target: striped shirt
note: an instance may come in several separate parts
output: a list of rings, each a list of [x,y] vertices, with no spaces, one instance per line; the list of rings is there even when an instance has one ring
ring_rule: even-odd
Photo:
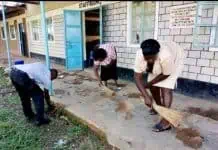
[[[108,44],[102,44],[98,47],[103,49],[106,50],[107,54],[107,56],[102,62],[98,61],[94,61],[95,66],[96,65],[100,65],[105,66],[111,63],[112,60],[116,60],[117,58],[115,47],[110,43],[106,43]]]

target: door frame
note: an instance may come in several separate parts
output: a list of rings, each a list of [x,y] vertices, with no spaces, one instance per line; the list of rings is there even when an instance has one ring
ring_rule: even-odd
[[[65,12],[73,12],[71,11],[76,12],[81,12],[81,17],[80,15],[81,19],[80,21],[82,29],[81,30],[81,35],[82,33],[81,37],[81,41],[82,53],[82,59],[81,57],[82,61],[82,70],[84,70],[84,61],[83,57],[84,59],[83,48],[84,43],[83,45],[84,41],[83,40],[83,26],[82,11],[80,10],[76,10],[64,9],[63,11],[64,17],[64,36],[65,34],[64,39],[65,53],[65,67],[67,71],[71,71],[73,70],[69,69],[67,63],[68,65],[68,57],[66,43],[67,45],[66,36],[66,28],[65,24],[66,20],[65,19],[66,19],[65,14]]]
[[[97,6],[99,7],[89,8],[82,10],[82,17],[83,21],[82,22],[83,26],[82,24],[83,29],[82,29],[83,31],[83,36],[82,34],[83,38],[84,41],[86,36],[85,23],[85,12],[93,10],[98,10],[100,11],[102,7],[103,6]],[[103,24],[100,22],[103,22],[102,18],[103,19],[100,15],[102,14],[99,14],[99,27],[100,33],[99,31],[100,41],[104,40],[103,39],[103,31],[100,30],[103,30]],[[86,61],[86,54],[87,56],[86,51],[86,43],[87,42],[83,41],[83,51],[84,55],[83,57],[83,61]]]
[[[23,22],[21,22],[17,21],[17,26],[18,40],[18,44],[20,56],[23,56],[21,48],[21,42],[20,33],[19,24]]]

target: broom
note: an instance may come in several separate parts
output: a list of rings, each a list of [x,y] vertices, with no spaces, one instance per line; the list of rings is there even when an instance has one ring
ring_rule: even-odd
[[[108,96],[112,96],[110,97],[115,96],[115,91],[112,90],[105,86],[103,86],[103,90],[104,90],[106,95]]]
[[[218,135],[218,121],[209,118],[194,114],[187,113],[185,112],[181,112],[171,109],[160,106],[153,102],[152,106],[159,114],[162,117],[175,127],[177,131],[177,137],[181,136],[182,137],[180,140],[192,147],[198,145],[196,146],[201,146],[203,140],[202,137],[206,138],[211,144],[210,146],[213,147],[218,147],[218,141],[217,143]],[[190,137],[194,134],[196,134],[200,136]]]
[[[158,105],[157,105],[154,101],[152,105],[154,110],[159,113],[159,115],[165,119],[172,124],[172,126],[176,127],[177,128],[186,128],[188,126],[186,121],[186,117],[187,119],[189,115],[192,115],[184,112],[179,112],[175,110],[166,108]]]

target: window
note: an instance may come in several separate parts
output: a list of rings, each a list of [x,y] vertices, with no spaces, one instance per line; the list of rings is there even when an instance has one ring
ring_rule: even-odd
[[[16,30],[14,25],[10,25],[9,27],[10,37],[11,40],[16,40]]]
[[[193,47],[198,48],[207,48],[209,47],[217,51],[218,45],[218,2],[214,1],[215,2],[209,1],[201,1],[203,2],[198,2],[197,7],[197,12],[194,31]]]
[[[217,27],[213,27],[211,32],[210,43],[211,45],[215,45],[213,47],[217,49],[210,49],[213,50],[218,51],[218,4],[217,4],[214,9],[213,16],[212,24],[215,24],[216,26]]]
[[[2,40],[5,40],[5,34],[4,29],[5,28],[1,27],[1,36]]]
[[[154,37],[156,30],[155,32],[156,22],[156,16],[157,18],[156,12],[156,8],[157,2],[153,1],[135,1],[131,2],[128,2],[128,18],[127,29],[128,27],[127,36],[127,44],[130,45],[138,45],[144,40],[150,38],[156,38]]]
[[[32,32],[31,30],[32,34],[31,33],[32,36],[32,40],[35,41],[39,41],[39,23],[36,19],[35,21],[32,21],[31,24]]]
[[[53,22],[52,17],[50,17],[46,19],[48,31],[48,41],[54,41],[54,35]]]

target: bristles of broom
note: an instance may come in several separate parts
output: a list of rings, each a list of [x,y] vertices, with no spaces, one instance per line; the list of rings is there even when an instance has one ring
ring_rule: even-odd
[[[103,86],[103,90],[104,90],[107,96],[115,96],[115,91],[112,90],[105,86]]]
[[[159,115],[165,119],[172,124],[172,126],[176,127],[177,128],[178,128],[182,125],[183,121],[187,115],[186,113],[183,113],[167,108],[157,105],[154,101],[153,103],[153,109],[155,109],[159,114]]]

